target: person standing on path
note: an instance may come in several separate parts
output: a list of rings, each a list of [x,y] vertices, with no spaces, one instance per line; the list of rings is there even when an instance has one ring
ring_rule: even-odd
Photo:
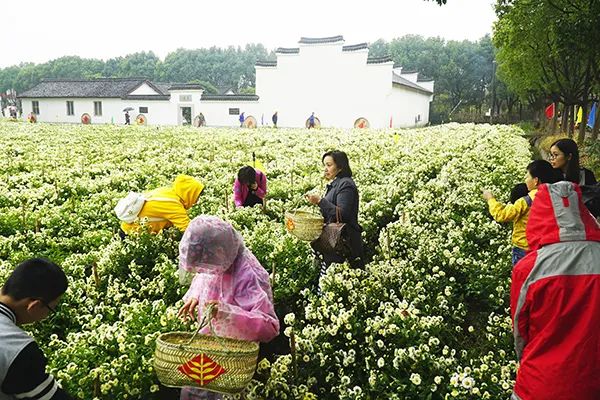
[[[277,111],[273,114],[272,119],[272,121],[275,128],[277,128],[278,117],[278,113]]]
[[[313,111],[308,119],[308,129],[315,128],[315,116]]]

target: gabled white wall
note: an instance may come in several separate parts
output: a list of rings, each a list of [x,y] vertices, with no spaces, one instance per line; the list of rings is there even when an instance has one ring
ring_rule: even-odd
[[[417,72],[413,73],[408,73],[400,74],[401,77],[406,79],[411,82],[418,84],[417,82],[419,73]]]
[[[390,116],[394,120],[392,113],[399,113],[393,126],[410,126],[414,125],[414,115],[422,114],[421,121],[427,121],[429,110],[429,95],[408,90],[392,91],[392,77],[393,63],[367,64],[368,49],[346,52],[342,51],[342,43],[322,45],[300,45],[299,54],[277,54],[277,67],[256,67],[256,91],[260,98],[259,107],[267,116],[278,110],[279,126],[302,127],[313,110],[324,126],[351,128],[358,117],[365,117],[373,128],[389,127]],[[409,104],[410,110],[401,107],[400,103]],[[418,73],[409,76],[416,81]]]
[[[155,95],[160,94],[146,83],[142,83],[142,85],[133,91],[128,94],[132,95]]]

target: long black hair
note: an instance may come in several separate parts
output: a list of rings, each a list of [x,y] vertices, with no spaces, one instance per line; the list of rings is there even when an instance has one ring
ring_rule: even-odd
[[[567,180],[576,183],[580,183],[580,174],[579,153],[577,144],[573,139],[563,138],[565,139],[560,139],[554,142],[551,147],[556,146],[564,154],[566,161],[566,170],[565,175]]]
[[[324,162],[324,159],[328,156],[332,157],[337,167],[340,171],[337,176],[341,178],[342,177],[352,177],[352,171],[349,164],[349,160],[347,155],[344,151],[334,150],[333,151],[329,151],[325,153],[322,157],[322,162]]]

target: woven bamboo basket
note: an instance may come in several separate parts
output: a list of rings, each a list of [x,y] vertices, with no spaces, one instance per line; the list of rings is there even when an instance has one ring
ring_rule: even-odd
[[[157,338],[154,359],[154,367],[160,382],[166,387],[182,387],[187,386],[196,387],[215,392],[227,394],[235,394],[240,392],[246,387],[253,377],[257,362],[259,347],[258,343],[209,335],[197,334],[203,324],[195,333],[187,332],[171,332],[162,334]]]
[[[312,241],[318,238],[321,234],[324,224],[324,220],[322,216],[310,212],[299,210],[293,210],[285,213],[285,224],[287,231],[294,235],[299,239],[305,241]]]

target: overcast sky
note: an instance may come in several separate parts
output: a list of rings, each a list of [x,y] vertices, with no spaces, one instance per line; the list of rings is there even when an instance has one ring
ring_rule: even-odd
[[[269,49],[280,47],[294,47],[301,36],[312,37],[343,35],[346,44],[375,41],[380,38],[388,40],[408,34],[418,34],[426,37],[439,36],[449,40],[476,40],[490,32],[495,17],[492,0],[447,0],[447,4],[440,7],[435,1],[412,0],[253,0],[171,0],[158,2],[153,0],[106,0],[100,1],[78,0],[30,0],[24,8],[19,3],[1,4],[3,36],[0,40],[0,68],[24,62],[43,62],[66,55],[76,55],[86,58],[106,59],[141,51],[152,51],[162,59],[170,52],[178,48],[194,48],[262,43]]]

